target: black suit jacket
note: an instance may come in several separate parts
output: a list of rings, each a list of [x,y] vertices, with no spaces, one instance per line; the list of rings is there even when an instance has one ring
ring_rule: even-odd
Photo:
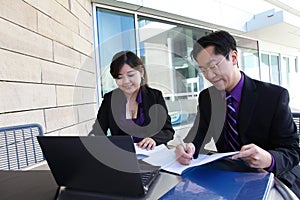
[[[253,143],[270,152],[274,157],[276,165],[273,173],[283,181],[287,186],[292,187],[295,183],[296,179],[300,176],[299,156],[300,152],[299,147],[299,140],[296,131],[296,129],[289,106],[289,95],[287,90],[282,87],[252,79],[245,75],[245,79],[241,97],[238,118],[238,129],[240,140],[243,145]],[[226,110],[226,103],[220,92],[215,87],[211,87],[202,91],[199,96],[198,103],[198,110],[196,120],[185,141],[192,141],[196,147],[195,158],[201,152],[205,153],[204,146],[213,136],[218,151],[223,152],[230,151],[222,136]]]
[[[171,124],[171,120],[163,97],[161,91],[145,86],[141,86],[142,94],[142,105],[144,112],[145,119],[143,127],[138,126],[131,120],[125,120],[125,109],[126,99],[123,93],[120,89],[116,89],[104,95],[104,98],[99,109],[97,117],[92,130],[90,134],[98,135],[103,134],[107,135],[108,130],[109,128],[112,135],[131,135],[143,138],[150,137],[156,141],[157,145],[161,144],[165,144],[172,139],[173,139],[174,131]]]

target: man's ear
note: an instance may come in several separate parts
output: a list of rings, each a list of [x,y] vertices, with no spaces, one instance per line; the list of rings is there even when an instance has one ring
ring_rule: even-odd
[[[233,64],[233,65],[237,65],[238,63],[238,52],[235,50],[234,49],[231,53],[231,57]]]

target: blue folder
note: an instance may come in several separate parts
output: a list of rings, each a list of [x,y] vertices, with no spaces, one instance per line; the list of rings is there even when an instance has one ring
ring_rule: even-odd
[[[188,200],[197,199],[203,199],[207,200],[214,199],[231,199],[229,200],[242,199],[252,200],[266,199],[268,194],[270,190],[273,185],[273,174],[269,173],[247,172],[237,172],[215,169],[207,165],[202,165],[204,166],[195,167],[183,177],[182,181],[159,199],[162,200],[175,200],[190,199]]]

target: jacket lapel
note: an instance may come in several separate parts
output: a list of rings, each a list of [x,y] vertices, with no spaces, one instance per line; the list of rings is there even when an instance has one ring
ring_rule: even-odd
[[[258,95],[257,91],[256,90],[256,85],[254,81],[252,79],[245,75],[245,79],[244,83],[240,105],[239,114],[239,119],[238,123],[239,125],[238,130],[241,137],[241,140],[247,129],[250,124],[252,118],[256,103]]]
[[[150,100],[151,102],[150,97],[148,93],[149,93],[149,92],[146,87],[142,86],[141,88],[142,92],[142,101],[143,101],[142,105],[144,110],[145,124],[148,124],[150,122],[149,113],[148,114],[150,107]]]

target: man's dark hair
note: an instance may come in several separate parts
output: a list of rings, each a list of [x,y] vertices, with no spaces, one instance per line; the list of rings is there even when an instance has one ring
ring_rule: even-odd
[[[236,47],[236,42],[232,35],[225,31],[215,31],[217,32],[213,32],[208,35],[204,36],[197,40],[198,41],[194,44],[193,49],[191,53],[192,57],[196,60],[198,54],[205,48],[209,46],[214,46],[214,53],[217,55],[222,54],[228,61],[229,57],[229,52],[232,50],[237,50]]]

